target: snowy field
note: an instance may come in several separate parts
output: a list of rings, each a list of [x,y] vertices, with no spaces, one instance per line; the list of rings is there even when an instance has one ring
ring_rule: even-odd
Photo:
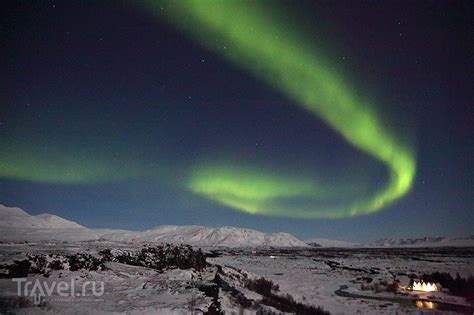
[[[391,283],[398,280],[401,286],[407,286],[411,275],[420,276],[424,273],[442,272],[457,273],[464,277],[474,274],[474,249],[405,249],[392,249],[330,249],[261,251],[223,252],[221,257],[209,259],[212,263],[242,269],[266,278],[278,284],[281,292],[291,294],[296,300],[320,306],[333,314],[404,313],[432,313],[439,309],[445,313],[449,311],[454,312],[472,313],[472,308],[457,307],[454,305],[470,305],[465,299],[440,292],[430,293],[416,293],[405,291],[395,293],[383,292],[383,285],[379,293],[369,289],[360,289],[376,283]],[[368,298],[350,297],[351,294],[364,296]]]
[[[19,314],[66,313],[99,314],[113,313],[118,314],[214,314],[219,311],[229,314],[281,314],[295,308],[308,313],[325,314],[322,310],[335,314],[376,314],[473,313],[473,308],[465,299],[445,292],[418,293],[402,290],[408,283],[411,275],[419,277],[424,273],[447,272],[465,277],[474,274],[474,248],[352,249],[307,248],[293,249],[248,249],[202,248],[202,252],[196,247],[165,246],[165,253],[155,252],[156,245],[133,244],[107,241],[74,242],[0,243],[0,284],[1,312],[12,311]],[[19,285],[10,278],[7,273],[24,271],[18,263],[15,268],[11,267],[14,260],[32,262],[26,279],[32,283],[26,296],[24,286],[19,297]],[[33,293],[44,291],[61,282],[74,283],[75,292],[64,289],[60,292],[57,287],[35,304]],[[394,292],[385,289],[395,282],[399,288]],[[46,258],[39,268],[38,257]],[[37,279],[39,284],[34,291],[34,284]],[[103,291],[99,290],[99,283],[103,283]],[[85,291],[80,290],[88,280]],[[164,263],[157,267],[158,259]],[[199,260],[202,254],[204,265]],[[270,290],[265,289],[270,282]]]

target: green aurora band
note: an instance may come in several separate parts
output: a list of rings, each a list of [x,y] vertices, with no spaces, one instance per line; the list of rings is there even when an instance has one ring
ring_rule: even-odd
[[[74,147],[69,149],[63,145],[59,146],[49,143],[41,145],[32,142],[4,141],[0,148],[0,176],[2,177],[33,182],[56,184],[85,184],[123,181],[133,178],[145,178],[149,173],[160,174],[160,169],[156,167],[152,168],[134,157],[124,157],[123,153],[119,159],[96,148],[89,150]],[[122,165],[127,165],[126,169]]]
[[[311,46],[309,40],[256,1],[215,1],[203,0],[151,1],[144,0],[144,4],[152,13],[168,21],[200,44],[231,62],[245,69],[257,78],[280,91],[295,103],[314,115],[321,118],[352,145],[385,164],[390,172],[388,184],[369,197],[355,197],[357,192],[353,184],[334,185],[314,177],[295,175],[241,162],[204,160],[193,165],[170,168],[163,165],[153,166],[143,160],[140,155],[131,154],[127,149],[116,156],[99,142],[88,148],[46,141],[41,143],[17,134],[11,138],[3,139],[0,151],[0,177],[43,183],[72,184],[100,183],[153,177],[176,183],[187,190],[221,204],[247,213],[274,216],[316,218],[339,218],[371,213],[379,210],[406,194],[412,186],[416,169],[416,160],[412,149],[386,128],[372,103],[361,99],[324,55],[320,48]],[[333,200],[346,198],[341,203],[325,205],[318,201]]]
[[[149,0],[142,2],[151,13],[164,19],[205,47],[233,63],[242,67],[272,87],[277,89],[304,109],[321,118],[352,145],[385,164],[389,171],[389,180],[386,186],[370,198],[355,201],[344,207],[290,206],[278,201],[301,196],[316,196],[319,190],[309,179],[288,178],[257,171],[237,169],[231,167],[200,165],[194,167],[186,184],[191,191],[225,205],[248,213],[292,217],[321,218],[340,218],[371,213],[379,210],[406,194],[411,188],[416,173],[416,159],[412,149],[386,128],[371,102],[361,99],[324,55],[318,47],[312,47],[309,40],[273,14],[258,1],[222,1],[200,0],[158,1]]]

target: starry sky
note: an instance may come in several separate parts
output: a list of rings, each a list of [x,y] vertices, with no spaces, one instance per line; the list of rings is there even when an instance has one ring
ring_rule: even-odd
[[[21,207],[33,214],[49,212],[91,227],[144,229],[163,224],[220,226],[229,225],[271,232],[284,230],[301,238],[322,237],[362,241],[385,237],[462,236],[471,234],[474,227],[472,109],[473,27],[469,17],[473,7],[468,1],[259,1],[103,1],[91,3],[80,1],[20,1],[1,4],[0,32],[2,37],[0,112],[0,204]]]

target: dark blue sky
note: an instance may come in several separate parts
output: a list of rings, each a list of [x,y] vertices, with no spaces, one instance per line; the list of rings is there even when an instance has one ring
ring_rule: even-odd
[[[309,175],[317,173],[332,185],[346,184],[352,188],[340,200],[356,198],[358,194],[369,194],[387,181],[387,172],[383,165],[351,146],[322,121],[295,106],[284,95],[192,41],[142,8],[126,2],[96,2],[19,1],[2,4],[0,26],[1,42],[0,143],[5,149],[0,154],[14,150],[13,158],[0,158],[0,204],[21,207],[31,213],[50,212],[90,227],[141,229],[163,224],[196,224],[210,226],[230,225],[268,231],[286,231],[301,238],[320,237],[366,240],[384,237],[457,236],[471,234],[474,227],[473,200],[473,116],[472,68],[473,58],[471,4],[467,1],[407,1],[267,2],[271,6],[286,10],[308,38],[330,50],[329,57],[345,71],[361,92],[373,98],[391,126],[412,139],[417,157],[416,180],[409,194],[376,214],[344,219],[297,219],[251,215],[231,209],[191,193],[179,185],[194,163],[204,160],[230,159],[236,163],[250,163],[267,166],[275,172]],[[63,182],[43,179],[46,172],[63,171],[72,156],[79,156],[77,163],[86,167],[100,160],[118,166],[125,175],[117,179],[113,176],[105,181]],[[39,176],[11,176],[11,170],[26,167],[39,171]],[[41,152],[42,164],[28,157],[29,152]],[[128,176],[137,168],[154,176]]]

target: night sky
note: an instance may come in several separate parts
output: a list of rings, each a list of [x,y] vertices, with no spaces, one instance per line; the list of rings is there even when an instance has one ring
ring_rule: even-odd
[[[246,227],[268,232],[285,231],[302,238],[323,237],[363,241],[385,237],[466,236],[474,231],[473,136],[473,6],[470,1],[187,1],[63,1],[13,1],[1,3],[0,176],[0,203],[20,207],[33,214],[49,212],[91,227],[142,229],[165,224]]]

